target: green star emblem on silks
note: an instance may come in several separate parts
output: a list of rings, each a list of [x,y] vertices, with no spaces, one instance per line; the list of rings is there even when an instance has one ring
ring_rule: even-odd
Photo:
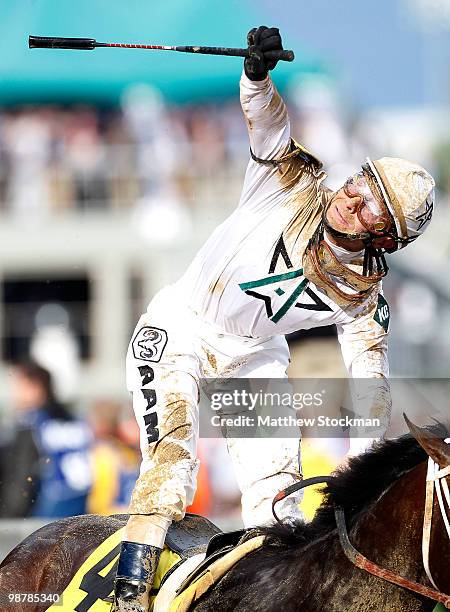
[[[297,270],[293,270],[285,273],[267,277],[254,281],[239,284],[240,288],[249,295],[264,300],[267,312],[270,320],[276,323],[282,318],[295,303],[298,298],[308,284],[308,280],[304,278],[295,288],[290,294],[280,308],[274,314],[272,310],[270,296],[259,294],[253,291],[256,288],[276,284],[303,276],[303,268]],[[284,290],[279,287],[274,292],[281,296],[285,294]]]

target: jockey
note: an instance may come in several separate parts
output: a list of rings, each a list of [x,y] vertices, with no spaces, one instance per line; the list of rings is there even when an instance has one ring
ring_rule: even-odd
[[[433,212],[434,180],[420,165],[397,158],[367,159],[359,171],[334,193],[323,185],[326,175],[319,160],[291,137],[286,107],[267,73],[277,64],[265,58],[266,51],[283,49],[277,28],[259,27],[248,32],[249,53],[240,83],[241,102],[248,129],[251,152],[241,198],[234,213],[216,229],[178,282],[156,294],[134,330],[127,357],[127,386],[132,393],[135,413],[141,432],[142,467],[131,499],[115,584],[115,610],[147,611],[155,570],[170,522],[181,520],[194,495],[197,467],[199,381],[204,377],[283,378],[290,359],[285,333],[336,323],[345,366],[352,377],[374,379],[373,414],[389,417],[390,403],[387,354],[388,310],[380,282],[388,270],[384,256],[406,246],[424,232]],[[228,439],[229,450],[242,494],[242,514],[245,527],[271,522],[271,500],[277,492],[301,478],[299,439]],[[291,496],[280,502],[280,516],[299,517],[298,498]]]

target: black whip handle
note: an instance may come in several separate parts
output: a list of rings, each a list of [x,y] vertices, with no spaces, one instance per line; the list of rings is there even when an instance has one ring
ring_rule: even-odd
[[[95,39],[87,38],[71,38],[53,37],[33,36],[29,36],[29,48],[40,48],[63,49],[93,50],[97,45]]]

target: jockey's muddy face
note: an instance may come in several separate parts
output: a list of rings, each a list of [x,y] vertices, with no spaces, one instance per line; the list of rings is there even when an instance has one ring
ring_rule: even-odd
[[[384,234],[390,229],[392,221],[385,205],[379,197],[374,195],[363,173],[358,173],[348,179],[343,187],[337,191],[329,204],[325,214],[325,220],[331,235],[330,239],[349,251],[359,251],[363,249],[369,237],[375,248],[384,248],[388,249],[394,245],[393,241]]]

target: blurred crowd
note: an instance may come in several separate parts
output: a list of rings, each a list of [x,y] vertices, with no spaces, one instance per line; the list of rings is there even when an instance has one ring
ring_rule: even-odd
[[[121,106],[113,108],[97,108],[93,106],[27,106],[0,110],[0,210],[16,214],[58,214],[67,211],[101,210],[116,211],[156,206],[164,201],[164,208],[183,214],[195,212],[195,206],[206,198],[223,209],[224,200],[234,206],[248,157],[248,137],[237,98],[219,103],[178,106],[166,104],[157,92],[144,85],[137,85],[124,96]],[[426,165],[438,178],[438,184],[447,201],[450,188],[449,134],[440,128],[439,116],[409,116],[409,123],[396,133],[389,126],[396,118],[368,114],[359,116],[349,105],[349,101],[340,99],[334,85],[321,76],[291,87],[285,94],[291,116],[292,132],[326,163],[331,187],[336,186],[359,165],[366,155],[388,154],[393,150],[403,154],[412,147],[421,152],[418,161]],[[422,126],[430,124],[427,136],[415,129],[417,118]]]
[[[236,149],[247,154],[242,141],[245,135],[236,103],[223,106],[175,107],[169,108],[163,105],[155,93],[145,88],[141,96],[137,91],[135,97],[121,108],[101,109],[87,106],[63,107],[49,106],[17,108],[0,112],[0,206],[3,211],[19,214],[48,213],[58,214],[68,210],[121,210],[161,200],[175,208],[194,205],[194,195],[208,187],[208,181],[217,180],[236,162]]]
[[[11,406],[0,434],[0,518],[19,518],[30,517],[55,518],[90,513],[105,515],[126,512],[133,487],[139,472],[140,462],[139,431],[130,407],[111,400],[97,400],[82,419],[56,398],[52,377],[49,371],[31,360],[14,365],[11,371]],[[225,515],[229,518],[239,513],[239,494],[231,472],[226,467],[226,450],[222,440],[203,440],[199,449],[199,455],[202,463],[198,479],[198,491],[189,511],[211,516]]]

